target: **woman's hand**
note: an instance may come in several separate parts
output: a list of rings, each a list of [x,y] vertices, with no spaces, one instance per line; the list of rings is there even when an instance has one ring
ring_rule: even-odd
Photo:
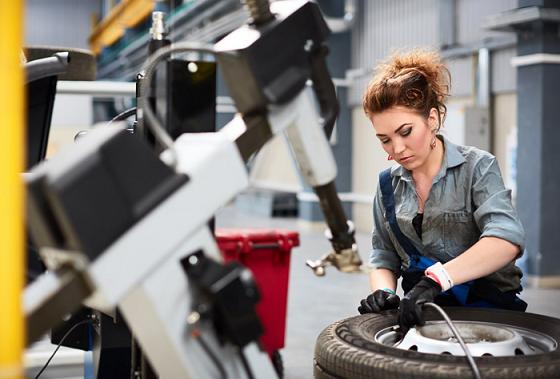
[[[436,282],[427,276],[423,276],[419,282],[404,296],[400,303],[398,317],[398,322],[403,334],[407,333],[409,329],[415,325],[424,325],[424,320],[422,310],[423,305],[428,302],[433,302],[435,298],[442,290],[441,286]]]
[[[368,296],[367,298],[360,301],[360,306],[358,307],[358,311],[360,314],[373,313],[378,313],[385,310],[398,308],[400,302],[400,298],[395,293],[388,290],[382,289],[378,289]]]

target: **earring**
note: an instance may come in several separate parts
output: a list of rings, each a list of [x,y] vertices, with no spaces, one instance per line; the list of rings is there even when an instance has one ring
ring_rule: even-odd
[[[430,148],[433,150],[436,146],[436,138],[435,135],[431,143],[430,144]]]
[[[389,161],[393,160],[393,157],[389,154],[387,158],[388,162]]]

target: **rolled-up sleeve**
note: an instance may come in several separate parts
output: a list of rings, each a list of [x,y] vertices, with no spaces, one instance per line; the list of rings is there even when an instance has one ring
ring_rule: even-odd
[[[524,229],[513,206],[511,198],[511,191],[505,188],[498,164],[496,160],[493,156],[488,155],[481,158],[475,168],[473,175],[472,196],[475,207],[474,218],[477,225],[481,233],[480,238],[487,237],[497,237],[508,241],[520,247],[520,252],[523,252],[525,243]]]
[[[373,221],[372,244],[372,250],[370,256],[369,266],[373,269],[384,268],[393,271],[398,278],[400,276],[401,266],[401,259],[397,254],[385,225],[384,209],[381,200],[381,192],[379,186],[378,186],[375,198],[373,204]]]

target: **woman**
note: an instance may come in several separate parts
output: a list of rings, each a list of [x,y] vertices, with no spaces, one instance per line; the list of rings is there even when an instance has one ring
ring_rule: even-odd
[[[380,174],[379,184],[373,206],[374,227],[372,243],[370,283],[373,293],[360,302],[359,313],[377,312],[399,307],[399,323],[405,332],[415,324],[423,324],[421,307],[424,302],[435,302],[442,305],[478,306],[519,310],[524,311],[527,305],[515,295],[521,291],[520,280],[522,273],[513,263],[523,252],[524,232],[511,201],[511,191],[505,188],[496,159],[490,154],[473,147],[455,145],[438,133],[446,114],[445,100],[449,95],[450,73],[437,53],[422,49],[394,55],[378,68],[364,95],[363,107],[388,158],[399,164]],[[403,275],[402,285],[405,295],[401,301],[395,293],[397,278]]]

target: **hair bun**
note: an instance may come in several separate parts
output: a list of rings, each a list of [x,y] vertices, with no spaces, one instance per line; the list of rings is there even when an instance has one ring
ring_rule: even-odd
[[[363,104],[366,114],[376,113],[397,105],[403,106],[415,109],[427,116],[432,108],[436,109],[440,117],[440,125],[445,116],[446,110],[445,101],[449,95],[450,87],[450,73],[440,55],[435,50],[421,49],[415,49],[405,52],[397,51],[377,67],[375,75],[369,85],[364,96]]]

